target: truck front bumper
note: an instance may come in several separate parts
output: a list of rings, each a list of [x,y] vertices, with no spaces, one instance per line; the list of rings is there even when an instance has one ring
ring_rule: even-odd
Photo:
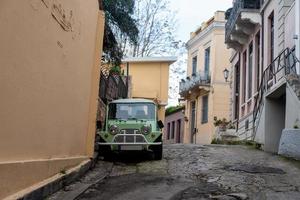
[[[117,134],[113,137],[112,142],[98,142],[99,145],[160,145],[163,143],[161,142],[149,142],[146,137],[142,134]]]

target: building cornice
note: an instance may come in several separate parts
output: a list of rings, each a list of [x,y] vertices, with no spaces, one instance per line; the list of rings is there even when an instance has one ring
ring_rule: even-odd
[[[123,59],[122,62],[123,63],[128,63],[126,62],[133,63],[150,62],[162,62],[171,63],[171,64],[177,61],[177,57],[170,56],[168,57],[128,57]]]
[[[188,50],[195,44],[200,40],[201,40],[213,31],[219,28],[223,28],[225,31],[225,26],[226,22],[214,22],[206,28],[194,37],[187,42],[186,47]]]

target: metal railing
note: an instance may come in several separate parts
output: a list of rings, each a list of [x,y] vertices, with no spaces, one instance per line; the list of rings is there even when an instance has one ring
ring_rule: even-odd
[[[225,27],[226,32],[225,35],[227,41],[234,27],[239,16],[241,11],[244,9],[260,9],[261,5],[261,1],[259,0],[236,0],[231,9],[230,14],[227,15],[229,16],[228,18]]]
[[[198,72],[193,74],[189,77],[188,77],[184,80],[181,81],[179,86],[179,90],[181,94],[190,90],[197,86],[206,85],[210,84],[211,79],[210,74],[209,72],[200,71]]]
[[[265,93],[269,91],[273,85],[274,86],[277,83],[283,78],[287,75],[292,73],[297,74],[297,70],[296,68],[299,61],[296,57],[294,53],[294,51],[292,51],[288,48],[287,48],[281,52],[268,67],[264,70],[260,84],[259,83],[258,93],[255,99],[255,102],[253,110],[253,131],[254,129],[253,139],[254,141],[256,134],[256,120],[264,102]]]
[[[122,76],[118,75],[109,75],[107,78],[101,71],[100,79],[99,96],[105,104],[109,101],[110,101],[121,98],[127,98],[128,96],[128,88],[127,81]]]

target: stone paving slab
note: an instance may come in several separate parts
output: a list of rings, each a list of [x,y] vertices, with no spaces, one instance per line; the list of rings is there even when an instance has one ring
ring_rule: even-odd
[[[128,155],[118,155],[110,161],[98,161],[99,168],[93,173],[86,176],[95,181],[83,192],[75,199],[82,200],[98,199],[115,200],[141,200],[163,199],[170,200],[219,199],[219,200],[256,199],[262,200],[287,199],[300,199],[300,162],[290,160],[245,146],[207,145],[164,145],[164,158],[160,161],[154,161],[150,158],[146,156],[136,155],[125,157]],[[98,170],[109,174],[103,179],[93,178],[98,172]]]

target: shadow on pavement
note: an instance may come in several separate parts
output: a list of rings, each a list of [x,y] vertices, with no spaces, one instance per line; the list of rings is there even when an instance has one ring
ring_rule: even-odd
[[[119,163],[123,163],[128,165],[132,164],[134,165],[139,163],[153,161],[153,156],[152,152],[136,151],[124,151],[120,152],[112,152],[109,156],[103,157],[99,157],[99,160],[104,160],[110,162]]]

